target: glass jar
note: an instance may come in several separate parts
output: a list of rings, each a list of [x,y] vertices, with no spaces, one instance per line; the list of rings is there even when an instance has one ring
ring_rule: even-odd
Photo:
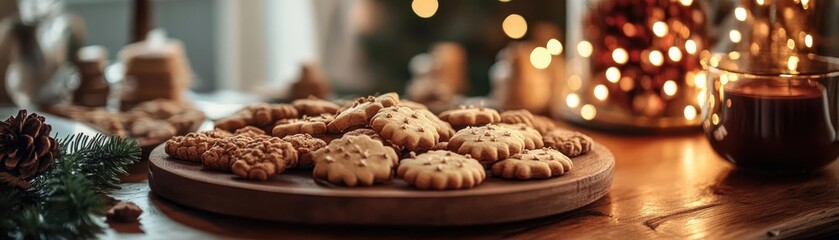
[[[617,0],[591,0],[587,1],[568,1],[567,76],[564,80],[564,86],[555,102],[555,114],[567,120],[589,126],[615,129],[660,130],[694,128],[700,125],[699,111],[701,98],[704,94],[705,78],[701,73],[700,58],[711,54],[707,47],[711,44],[706,26],[706,17],[698,1],[675,1],[665,0],[643,1]]]
[[[733,54],[716,54],[703,63],[708,68],[709,88],[703,120],[703,128],[714,150],[721,156],[739,168],[749,170],[796,173],[813,171],[821,168],[839,157],[839,89],[839,59],[808,54],[768,52],[761,52],[755,55],[747,53]]]

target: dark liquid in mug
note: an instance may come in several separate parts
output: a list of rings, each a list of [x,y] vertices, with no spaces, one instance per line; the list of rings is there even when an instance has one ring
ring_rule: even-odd
[[[724,158],[741,168],[761,171],[784,172],[806,172],[819,169],[839,157],[839,144],[836,140],[836,130],[831,118],[825,91],[818,83],[807,80],[799,81],[791,80],[787,85],[768,85],[760,81],[737,84],[725,88],[722,110],[719,116],[719,125],[711,125],[712,131],[706,131],[713,147]]]

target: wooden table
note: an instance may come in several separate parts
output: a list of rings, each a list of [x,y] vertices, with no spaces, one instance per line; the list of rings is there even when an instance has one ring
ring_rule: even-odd
[[[536,220],[496,225],[452,228],[397,228],[346,226],[317,226],[249,220],[202,212],[166,201],[149,192],[144,166],[137,166],[114,197],[135,202],[144,209],[140,224],[112,224],[104,238],[162,238],[175,239],[238,238],[390,238],[407,235],[423,238],[431,237],[492,239],[509,237],[527,239],[586,238],[609,239],[666,238],[757,239],[807,238],[839,234],[839,164],[834,164],[817,174],[793,177],[773,176],[754,176],[731,170],[731,166],[715,155],[701,133],[663,136],[631,136],[610,134],[583,130],[595,139],[611,149],[617,158],[616,172],[611,192],[602,199],[590,205],[568,213]]]

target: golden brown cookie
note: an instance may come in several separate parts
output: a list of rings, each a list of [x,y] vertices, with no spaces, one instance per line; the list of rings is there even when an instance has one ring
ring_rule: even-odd
[[[188,110],[188,111],[172,116],[166,119],[167,123],[168,122],[178,130],[178,134],[185,134],[192,131],[198,129],[201,124],[206,120],[206,115],[202,111],[196,110]]]
[[[154,99],[156,100],[146,101],[139,104],[127,111],[128,114],[137,117],[143,116],[158,119],[165,119],[182,113],[192,109],[192,106],[184,102],[165,99]]]
[[[378,132],[380,136],[397,146],[402,146],[409,150],[416,151],[428,150],[436,145],[440,137],[437,131],[437,125],[423,114],[409,108],[395,106],[385,108],[381,110],[372,118],[371,127]]]
[[[199,162],[201,161],[202,154],[207,151],[219,140],[232,136],[232,134],[226,131],[219,129],[214,129],[216,130],[196,133],[190,133],[184,136],[177,136],[170,139],[166,142],[165,151],[168,155],[180,160]]]
[[[439,142],[438,144],[434,146],[431,150],[448,150],[448,142]]]
[[[534,150],[527,150],[510,158],[494,163],[492,167],[492,174],[501,178],[525,180],[532,179],[544,179],[562,175],[572,170],[573,164],[571,160],[560,152],[554,149],[548,148],[542,148]]]
[[[552,119],[547,117],[536,115],[534,115],[533,123],[533,127],[543,135],[544,135],[548,132],[553,130],[558,128],[557,127],[555,121]]]
[[[168,122],[164,120],[160,120],[149,118],[141,118],[133,121],[130,126],[129,131],[130,136],[137,138],[141,145],[144,145],[152,143],[156,144],[171,138],[177,134],[177,129]]]
[[[248,143],[245,147],[237,149],[230,158],[233,160],[231,167],[232,172],[238,176],[244,178],[251,180],[265,181],[272,176],[281,173],[288,167],[297,165],[297,153],[292,144],[276,137],[264,138]]]
[[[405,180],[409,185],[419,189],[447,190],[466,189],[474,187],[483,182],[486,177],[486,173],[482,165],[475,159],[444,150],[428,151],[413,158],[408,158],[401,161],[397,171],[397,176]]]
[[[525,141],[520,132],[495,125],[489,124],[489,125],[478,127],[468,127],[460,130],[452,137],[448,143],[449,150],[465,155],[468,154],[472,157],[483,163],[490,163],[507,158],[524,150]]]
[[[283,137],[282,140],[291,143],[294,148],[297,152],[298,156],[298,161],[296,166],[293,167],[297,168],[301,168],[308,169],[314,167],[314,164],[312,154],[315,151],[326,146],[327,144],[324,140],[317,138],[313,137],[308,134],[296,134]]]
[[[456,132],[449,123],[440,119],[436,115],[429,111],[424,109],[416,109],[414,110],[424,115],[434,123],[437,131],[440,136],[440,141],[448,141]]]
[[[574,157],[588,153],[592,149],[593,140],[588,136],[576,131],[561,129],[554,129],[543,136],[543,140],[546,146],[556,149],[569,157]]]
[[[251,137],[267,137],[267,134],[262,129],[252,126],[247,126],[236,130],[233,134],[236,135],[241,135]]]
[[[308,116],[318,116],[322,114],[335,114],[340,106],[332,102],[320,99],[313,96],[308,97],[310,98],[294,100],[291,104],[296,108],[301,115]]]
[[[200,160],[204,169],[210,169],[230,172],[234,159],[234,155],[237,150],[245,147],[251,142],[255,141],[254,138],[244,135],[236,135],[219,139],[208,149],[200,155]]]
[[[339,112],[334,120],[327,125],[328,131],[334,133],[344,132],[352,128],[363,127],[369,124],[371,118],[380,110],[385,107],[389,107],[397,105],[399,101],[398,95],[395,93],[388,93],[377,97],[371,96],[364,98],[358,98],[351,108]]]
[[[334,120],[333,116],[329,114],[321,114],[323,115],[312,117],[307,116],[300,119],[288,119],[279,121],[272,131],[272,135],[278,137],[285,137],[285,136],[303,133],[315,136],[319,136],[327,133],[327,125]]]
[[[297,118],[299,114],[296,108],[289,104],[274,104],[259,103],[246,106],[246,107],[230,116],[219,120],[215,122],[216,127],[226,130],[231,131],[247,126],[252,126],[263,127],[274,123],[282,119]]]
[[[525,149],[536,149],[544,147],[542,136],[538,131],[532,128],[520,123],[516,124],[511,124],[501,123],[497,126],[505,127],[514,130],[518,131],[524,136],[525,144]]]
[[[423,105],[423,104],[412,101],[406,100],[402,99],[404,100],[400,100],[398,106],[403,107],[407,107],[416,110],[428,110],[427,106]]]
[[[384,141],[380,135],[374,130],[369,128],[359,128],[347,132],[342,136],[356,136],[365,135],[375,140],[381,141],[385,142]]]
[[[446,111],[441,113],[439,116],[440,119],[449,123],[454,129],[461,129],[470,126],[482,126],[488,124],[501,122],[501,118],[498,112],[493,109],[481,106],[477,107],[471,106],[460,106],[460,108]]]
[[[513,124],[523,124],[526,126],[533,127],[534,116],[531,112],[527,110],[522,109],[520,110],[510,110],[504,111],[500,113],[501,121],[502,123]]]
[[[334,184],[340,184],[351,187],[358,186],[368,186],[372,185],[376,182],[382,182],[391,179],[393,171],[392,171],[398,160],[398,154],[391,148],[383,145],[381,141],[377,141],[365,135],[359,136],[345,136],[339,139],[334,140],[325,147],[318,150],[313,153],[315,168],[312,175],[317,179],[325,180]]]

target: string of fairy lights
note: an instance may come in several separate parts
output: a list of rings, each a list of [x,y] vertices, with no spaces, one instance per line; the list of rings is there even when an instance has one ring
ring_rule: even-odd
[[[624,112],[647,117],[665,117],[678,116],[694,123],[700,110],[707,101],[707,76],[700,67],[699,60],[710,56],[710,40],[700,26],[705,24],[705,16],[692,0],[652,1],[618,1],[602,0],[588,10],[588,16],[581,20],[583,38],[575,43],[575,55],[588,63],[589,73],[572,73],[568,75],[564,92],[565,106],[578,112],[580,117],[586,121],[595,119],[600,108],[622,108]],[[754,0],[755,7],[747,1],[741,2],[733,12],[733,17],[744,26],[755,28],[748,36],[744,35],[739,27],[728,31],[728,38],[737,50],[744,43],[752,54],[774,47],[757,39],[772,39],[770,43],[785,42],[784,47],[794,51],[797,47],[813,48],[814,37],[800,29],[794,31],[770,25],[765,19],[760,20],[754,19],[752,10],[766,6],[775,1],[791,1],[798,5],[798,9],[789,8],[781,9],[781,16],[790,19],[811,7],[810,0]],[[531,65],[538,69],[546,69],[551,64],[551,60],[563,52],[563,43],[556,39],[551,39],[543,45],[534,47],[530,55]],[[522,39],[527,35],[528,24],[524,16],[512,12],[501,22],[501,29],[509,39]],[[417,17],[428,18],[434,16],[440,6],[438,0],[413,0],[412,8]],[[798,63],[795,55],[787,61],[789,70],[794,71]],[[731,51],[729,57],[736,60],[741,52]],[[631,11],[642,12],[634,18],[629,17]],[[711,65],[716,64],[720,60],[711,58]],[[504,4],[513,0],[498,0]],[[785,37],[787,41],[776,41]]]

